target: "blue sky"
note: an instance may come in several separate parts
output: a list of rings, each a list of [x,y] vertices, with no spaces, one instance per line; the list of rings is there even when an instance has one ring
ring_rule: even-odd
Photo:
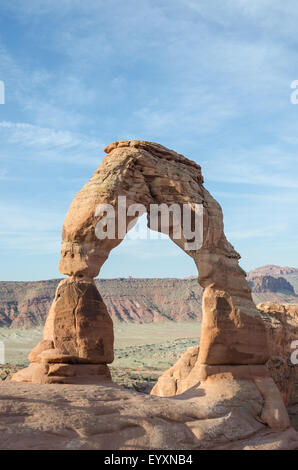
[[[0,8],[0,78],[6,85],[6,105],[0,105],[0,234],[0,280],[34,280],[58,277],[61,229],[65,215],[73,197],[102,161],[105,145],[117,139],[143,139],[158,142],[179,152],[201,164],[206,186],[223,206],[227,236],[242,256],[241,264],[246,270],[269,263],[298,266],[297,244],[298,238],[297,204],[298,199],[298,106],[291,103],[291,82],[298,79],[298,42],[297,38],[298,4],[295,0],[285,2],[272,0],[90,0],[2,0]],[[146,276],[150,277],[169,276],[181,277],[196,274],[193,261],[168,240],[125,241],[112,253],[101,273],[101,277]]]

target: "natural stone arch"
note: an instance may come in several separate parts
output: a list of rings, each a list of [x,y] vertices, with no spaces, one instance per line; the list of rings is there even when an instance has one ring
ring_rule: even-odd
[[[126,196],[128,205],[134,203],[143,204],[150,213],[150,204],[203,204],[204,210],[203,246],[198,250],[186,251],[194,260],[198,268],[199,282],[205,289],[203,299],[203,319],[198,362],[203,366],[264,364],[268,356],[264,325],[252,300],[251,291],[244,272],[238,264],[240,256],[225,237],[221,207],[203,186],[203,180],[200,165],[158,144],[142,141],[124,141],[111,144],[105,150],[107,155],[90,180],[75,197],[67,214],[63,228],[61,257],[59,268],[61,273],[70,276],[59,284],[44,330],[44,340],[30,353],[31,366],[15,375],[14,379],[46,383],[52,382],[73,383],[109,379],[109,371],[106,364],[113,361],[113,324],[93,280],[111,252],[123,239],[110,239],[100,240],[96,237],[95,228],[97,223],[96,208],[100,203],[107,203],[117,208],[118,196]],[[172,240],[183,249],[186,239]]]

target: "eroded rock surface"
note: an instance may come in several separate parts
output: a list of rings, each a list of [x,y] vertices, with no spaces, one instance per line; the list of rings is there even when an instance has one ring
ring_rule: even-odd
[[[284,403],[288,407],[293,423],[298,422],[298,366],[292,363],[291,357],[293,353],[292,342],[298,340],[298,305],[286,304],[277,304],[268,302],[257,306],[266,325],[266,331],[269,347],[270,357],[266,365],[266,369],[262,366],[208,366],[200,364],[199,357],[199,347],[189,348],[171,368],[165,371],[153,388],[151,393],[157,396],[168,397],[182,394],[198,384],[203,383],[209,376],[231,375],[235,377],[241,377],[254,383],[268,402],[262,413],[263,419],[270,426],[274,425],[275,416],[278,422],[283,414],[282,420],[287,421],[286,413],[281,400],[281,395]],[[277,387],[272,383],[272,377]]]
[[[259,276],[250,278],[249,283],[250,287],[252,288],[253,292],[258,293],[272,292],[274,293],[279,292],[283,292],[294,297],[296,296],[294,288],[285,278],[281,277],[273,277],[268,275],[266,276]]]
[[[199,359],[202,364],[262,364],[266,362],[268,354],[264,325],[254,304],[245,273],[238,264],[240,256],[226,239],[223,227],[223,217],[221,208],[204,187],[201,166],[183,156],[158,144],[144,141],[125,141],[112,143],[104,150],[108,154],[90,180],[75,197],[67,214],[63,228],[61,258],[59,268],[60,272],[69,276],[69,280],[64,280],[60,283],[44,329],[44,338],[53,342],[53,351],[40,353],[39,358],[42,363],[56,355],[58,363],[78,362],[106,364],[112,360],[113,336],[106,309],[93,281],[112,249],[119,245],[139,213],[127,216],[123,223],[119,217],[119,210],[126,212],[131,204],[142,204],[148,214],[148,227],[163,231],[162,226],[152,227],[150,216],[152,204],[163,204],[168,207],[174,203],[180,206],[187,205],[191,210],[191,216],[194,220],[197,204],[202,207],[203,237],[202,244],[188,249],[187,244],[191,241],[185,233],[185,223],[182,219],[180,238],[174,236],[174,218],[169,219],[169,237],[193,259],[198,268],[200,285],[205,288],[203,299],[203,316]],[[115,229],[122,229],[122,233],[115,233],[115,238],[97,238],[97,225],[103,216],[98,210],[99,204],[106,204],[115,209]],[[122,208],[119,196],[126,198]],[[16,378],[23,378],[22,372]]]
[[[263,422],[261,417],[264,406],[264,399],[258,389],[247,381],[222,378],[218,380],[208,379],[204,384],[178,397],[164,398],[149,396],[127,390],[114,384],[90,385],[44,385],[4,382],[0,384],[0,450],[31,449],[67,450],[80,449],[128,450],[135,449],[158,449],[162,450],[177,449],[231,449],[290,450],[298,448],[298,434],[291,428],[273,431]]]
[[[204,288],[203,303],[203,316],[200,347],[197,360],[187,376],[187,391],[169,399],[147,397],[141,404],[131,395],[124,398],[118,387],[114,388],[117,402],[106,422],[104,415],[109,414],[105,409],[95,410],[95,429],[89,432],[90,423],[86,424],[85,415],[75,429],[80,439],[98,434],[100,442],[106,448],[185,448],[206,448],[227,447],[252,448],[269,445],[267,439],[270,429],[276,432],[269,438],[271,446],[289,447],[297,445],[295,432],[289,429],[289,418],[280,394],[264,365],[268,358],[268,348],[264,322],[254,304],[245,273],[239,266],[239,255],[225,237],[221,207],[203,186],[203,180],[200,165],[158,144],[142,141],[127,141],[111,143],[105,150],[108,154],[90,180],[74,198],[65,220],[59,271],[70,277],[60,283],[45,325],[43,341],[30,355],[32,361],[29,367],[13,376],[13,381],[41,383],[104,383],[110,379],[107,364],[113,360],[113,330],[111,320],[93,281],[112,249],[118,245],[137,218],[135,214],[127,217],[121,234],[115,234],[115,238],[97,238],[97,225],[103,216],[98,210],[99,204],[106,204],[115,209],[115,228],[121,228],[122,222],[119,216],[132,204],[142,204],[148,214],[148,227],[163,231],[161,224],[153,228],[150,219],[151,204],[186,205],[191,209],[191,219],[194,220],[197,204],[203,208],[203,244],[187,249],[187,243],[192,243],[192,237],[184,232],[184,220],[180,224],[183,229],[179,239],[174,237],[174,221],[170,218],[169,237],[193,259],[198,269],[200,285]],[[190,356],[189,365],[181,376],[181,381],[193,364]],[[120,207],[119,196],[126,196],[125,205]],[[69,422],[68,429],[73,429],[73,424]],[[99,395],[105,389],[98,387]],[[89,438],[84,445],[91,446]],[[116,441],[111,445],[113,435]]]
[[[96,209],[100,203],[110,204],[118,212],[118,196],[126,196],[128,204],[142,204],[150,215],[150,205],[163,203],[169,206],[173,203],[189,205],[193,210],[194,204],[203,204],[204,214],[203,246],[199,249],[195,249],[185,252],[194,259],[200,273],[199,282],[205,289],[204,300],[206,313],[203,317],[201,356],[201,362],[214,364],[223,363],[263,363],[268,359],[263,324],[253,303],[250,290],[244,272],[238,265],[239,255],[225,237],[223,227],[223,216],[220,206],[203,186],[203,179],[200,166],[194,162],[175,152],[157,144],[143,141],[114,142],[105,149],[108,155],[90,180],[76,196],[66,217],[63,230],[62,254],[60,264],[60,272],[72,276],[94,277],[98,274],[102,265],[107,259],[111,250],[121,242],[121,238],[100,240],[96,237],[95,230],[98,219]],[[187,239],[182,235],[180,239],[175,239],[170,230],[170,236],[176,244],[184,250]],[[128,226],[136,217],[127,217],[126,231]],[[220,329],[216,326],[221,321]]]
[[[56,292],[55,298],[45,324],[42,341],[35,347],[29,355],[29,359],[31,363],[29,367],[18,372],[13,376],[13,380],[40,383],[79,383],[96,382],[111,379],[107,364],[112,362],[114,358],[113,349],[113,324],[105,305],[93,281],[84,279],[70,278],[60,282]]]
[[[298,341],[298,304],[279,304],[268,302],[258,304],[258,308],[266,325],[266,329],[268,341],[270,358],[267,365],[271,375],[278,386],[284,400],[287,405],[298,405],[298,365],[293,363],[291,356],[298,348],[298,342],[293,349],[293,342]]]

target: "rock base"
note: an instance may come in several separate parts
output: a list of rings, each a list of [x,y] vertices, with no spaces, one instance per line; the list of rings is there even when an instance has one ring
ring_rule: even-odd
[[[97,384],[105,382],[112,382],[110,371],[108,366],[104,364],[74,364],[52,363],[31,363],[28,367],[19,371],[13,375],[11,380],[15,382],[28,382],[38,384]]]
[[[138,393],[112,383],[103,383],[99,385],[43,385],[9,382],[0,383],[0,449],[65,450],[136,450],[140,449],[179,450],[215,450],[219,449],[246,450],[291,450],[298,449],[298,433],[291,427],[281,430],[271,428],[261,419],[264,408],[264,398],[252,381],[247,380],[210,376],[204,383],[183,394],[168,398],[155,397]]]
[[[241,365],[237,366],[233,365],[213,365],[201,364],[198,359],[199,347],[194,347],[187,350],[181,357],[173,367],[164,372],[152,390],[151,395],[163,397],[188,397],[200,396],[201,392],[207,390],[212,400],[217,400],[216,393],[221,397],[225,391],[228,395],[230,392],[229,388],[234,387],[236,382],[240,388],[239,393],[247,393],[244,391],[249,390],[251,395],[259,395],[262,401],[262,405],[257,419],[267,425],[272,429],[284,430],[290,426],[290,420],[284,403],[280,393],[266,366],[258,365]],[[230,404],[232,410],[234,405],[232,401]]]

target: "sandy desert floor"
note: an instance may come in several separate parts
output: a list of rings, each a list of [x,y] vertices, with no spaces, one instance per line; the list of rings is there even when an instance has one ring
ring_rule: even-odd
[[[114,325],[115,333],[115,360],[111,366],[111,370],[114,381],[131,387],[138,382],[154,382],[162,372],[171,366],[187,348],[197,344],[200,336],[201,324],[196,321],[190,322],[174,322],[139,324],[135,323],[118,323]],[[27,330],[0,328],[0,339],[5,345],[5,363],[2,367],[2,378],[6,378],[4,370],[9,370],[12,366],[14,370],[28,365],[27,355],[42,337],[42,328],[38,328]]]

